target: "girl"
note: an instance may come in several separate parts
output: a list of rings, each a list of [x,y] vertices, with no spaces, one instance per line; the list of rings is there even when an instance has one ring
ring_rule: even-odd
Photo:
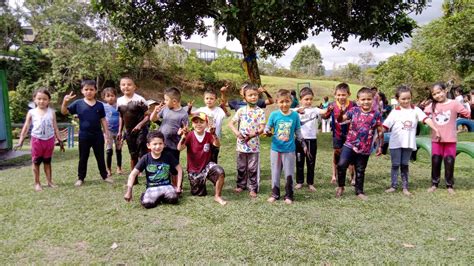
[[[322,119],[322,131],[323,133],[332,131],[331,130],[330,123],[330,119]],[[329,105],[329,100],[328,96],[324,96],[324,102],[320,104],[320,109],[327,109]]]
[[[112,170],[111,170],[113,151],[113,145],[115,144],[116,157],[117,163],[117,167],[116,174],[122,174],[122,141],[117,137],[119,128],[119,118],[120,114],[117,109],[117,93],[115,89],[111,87],[106,87],[102,92],[102,98],[105,102],[103,103],[109,132],[110,132],[108,141],[106,147],[106,164],[108,176],[112,176]]]
[[[412,151],[416,150],[416,131],[418,122],[422,121],[431,127],[435,135],[439,137],[439,133],[432,121],[421,109],[411,104],[412,94],[411,89],[405,86],[399,86],[396,90],[395,96],[399,104],[388,116],[383,125],[386,131],[391,131],[389,146],[392,164],[391,171],[391,187],[384,191],[388,193],[395,192],[398,185],[398,177],[399,169],[400,167],[402,182],[403,194],[410,196],[411,194],[408,190],[409,159],[410,159]]]
[[[456,152],[457,133],[456,128],[456,119],[459,114],[464,117],[469,117],[470,113],[459,102],[447,98],[447,93],[445,85],[442,83],[435,83],[431,89],[431,93],[432,103],[425,108],[424,112],[431,115],[434,123],[439,132],[439,139],[435,132],[432,132],[432,185],[428,190],[428,192],[434,192],[438,187],[440,180],[441,164],[444,159],[445,173],[445,179],[447,188],[449,194],[454,194],[453,186],[454,184],[454,179],[453,175]]]
[[[35,191],[41,191],[42,189],[39,176],[40,164],[43,163],[48,186],[53,188],[57,186],[52,181],[51,158],[53,153],[55,142],[55,137],[59,142],[61,151],[64,151],[63,143],[60,137],[54,110],[49,107],[51,96],[47,89],[43,88],[40,88],[33,93],[33,98],[36,108],[29,110],[26,117],[24,126],[23,126],[20,137],[19,142],[15,147],[15,149],[21,148],[24,140],[30,128],[30,124],[32,124],[31,137],[31,145],[32,167],[35,180]]]

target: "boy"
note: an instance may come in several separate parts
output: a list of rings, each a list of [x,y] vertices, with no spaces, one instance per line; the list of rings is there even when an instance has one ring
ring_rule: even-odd
[[[181,93],[176,87],[166,88],[164,92],[164,105],[157,106],[150,115],[150,119],[154,122],[160,120],[161,124],[158,130],[165,136],[165,146],[164,150],[171,153],[178,162],[180,153],[177,146],[180,139],[179,135],[181,135],[181,127],[188,126],[188,114],[181,106]]]
[[[108,125],[109,135],[108,142],[106,148],[106,163],[108,175],[111,176],[112,172],[111,168],[113,152],[113,145],[115,144],[116,157],[117,163],[117,167],[116,174],[122,174],[122,167],[121,169],[122,161],[122,154],[121,152],[122,142],[118,140],[117,135],[118,137],[119,121],[120,113],[118,112],[116,104],[116,99],[117,94],[115,89],[111,87],[106,87],[102,92],[102,99],[106,102],[103,103],[106,116],[106,120]]]
[[[336,167],[339,161],[340,156],[342,147],[346,139],[348,128],[349,130],[349,121],[339,122],[338,117],[342,116],[346,112],[352,109],[356,105],[353,101],[349,101],[348,98],[351,95],[349,85],[345,83],[341,83],[336,86],[334,94],[335,98],[335,102],[329,105],[330,110],[323,115],[322,116],[323,119],[327,119],[331,116],[331,124],[333,139],[333,147],[334,151],[333,156],[333,165],[331,183],[336,185],[337,176],[337,172]],[[353,174],[353,169],[351,166],[351,178],[354,183]]]
[[[147,146],[150,152],[143,156],[130,174],[127,185],[127,191],[123,197],[126,201],[130,202],[132,198],[132,191],[135,180],[139,173],[145,170],[146,174],[146,190],[143,194],[142,192],[141,201],[142,206],[148,209],[156,207],[160,202],[174,204],[178,203],[178,194],[182,191],[180,190],[182,179],[182,169],[178,161],[171,155],[163,152],[164,146],[164,137],[162,133],[157,131],[152,131],[147,136]],[[171,172],[178,176],[177,177],[178,186],[176,188],[172,186],[171,179]]]
[[[148,126],[149,116],[146,114],[147,108],[145,99],[141,96],[135,93],[137,88],[132,78],[125,76],[120,79],[120,90],[124,95],[117,99],[117,107],[120,114],[119,123],[118,140],[121,141],[123,129],[125,126],[125,132],[123,136],[127,142],[128,149],[130,154],[131,169],[133,169],[140,158],[147,153],[146,141],[146,137],[148,133]]]
[[[383,138],[383,131],[380,112],[373,110],[372,106],[373,96],[371,89],[364,87],[357,92],[357,98],[359,106],[352,109],[339,118],[341,120],[351,120],[350,128],[345,142],[341,152],[340,159],[337,166],[338,174],[338,186],[336,190],[336,198],[341,197],[344,191],[346,172],[348,166],[351,162],[354,164],[356,173],[355,184],[355,192],[358,198],[364,200],[368,200],[363,190],[365,171],[371,151],[374,135],[374,131],[377,130],[379,144],[376,155],[378,156],[382,154]]]
[[[237,110],[231,121],[229,121],[229,126],[234,134],[237,138],[237,143],[236,147],[237,153],[237,185],[234,191],[239,193],[246,189],[248,185],[250,197],[255,198],[257,195],[259,185],[258,174],[258,170],[260,166],[259,161],[259,151],[260,145],[258,136],[263,132],[265,124],[265,114],[263,110],[257,106],[258,96],[258,88],[254,85],[247,85],[243,91],[243,96],[247,105],[244,107]]]
[[[103,104],[95,99],[97,91],[95,80],[85,80],[81,82],[81,92],[85,98],[74,101],[74,102],[68,106],[68,103],[77,96],[72,92],[64,97],[61,108],[61,112],[63,115],[72,114],[77,114],[79,118],[79,154],[78,175],[78,179],[75,184],[77,187],[82,185],[87,173],[87,166],[90,150],[92,148],[96,159],[100,174],[103,180],[108,183],[113,183],[113,180],[108,176],[104,159],[104,134],[106,140],[109,139],[109,133],[105,116],[105,112]]]
[[[229,107],[234,110],[236,111],[242,107],[247,106],[247,103],[245,102],[244,91],[247,86],[254,86],[252,83],[248,82],[244,82],[241,87],[240,90],[240,96],[241,94],[243,100],[237,99],[232,100],[228,102]],[[256,104],[256,106],[260,107],[261,108],[266,108],[267,105],[270,105],[274,103],[272,96],[267,91],[264,86],[258,88],[258,95],[264,94],[268,97],[267,98],[266,100],[262,98],[258,97]],[[225,93],[227,89],[227,87],[223,87],[222,89],[221,87],[221,99],[222,103],[227,103],[227,99]]]
[[[219,147],[220,143],[219,139],[215,133],[215,129],[211,128],[210,132],[206,132],[207,124],[207,117],[203,112],[192,116],[191,120],[194,130],[188,133],[187,127],[186,126],[181,129],[182,133],[182,137],[177,146],[178,150],[180,151],[187,148],[187,166],[188,176],[190,183],[192,195],[203,196],[207,195],[206,186],[206,178],[212,181],[215,186],[215,193],[214,200],[223,206],[227,203],[221,196],[222,189],[224,184],[225,173],[223,168],[219,165],[210,161],[211,157],[211,153],[210,149],[211,145]]]
[[[266,135],[271,136],[272,128],[274,132],[272,139],[270,160],[271,158],[272,191],[272,195],[267,201],[272,203],[280,198],[280,178],[281,170],[283,169],[286,181],[284,198],[286,204],[292,204],[294,199],[293,194],[293,180],[295,164],[295,152],[296,148],[295,141],[295,135],[298,141],[302,143],[305,155],[307,152],[307,148],[302,140],[300,120],[298,114],[290,109],[292,100],[290,91],[285,89],[280,89],[277,93],[277,102],[279,109],[271,113],[264,131]]]

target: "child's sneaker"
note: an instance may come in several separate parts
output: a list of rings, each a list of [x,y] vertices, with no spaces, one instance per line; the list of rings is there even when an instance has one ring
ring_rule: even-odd
[[[455,192],[453,188],[448,188],[447,190],[450,195],[455,195]]]
[[[83,182],[83,181],[79,179],[75,182],[74,186],[78,187],[82,186]]]
[[[406,196],[412,196],[412,193],[409,192],[408,189],[403,189],[403,194]]]
[[[272,196],[268,198],[267,201],[267,202],[272,203],[276,201],[277,199]]]
[[[111,184],[115,183],[114,182],[112,178],[110,177],[108,177],[104,179],[103,178],[104,182]]]
[[[257,197],[257,193],[253,191],[251,191],[250,193],[249,191],[249,196],[252,198],[256,198]]]
[[[286,199],[283,201],[287,204],[291,204],[294,202],[292,200],[287,198],[288,199]]]
[[[342,195],[344,191],[344,187],[337,187],[336,190],[336,198],[340,198]]]
[[[390,188],[385,190],[385,193],[392,193],[396,191],[396,189],[392,187],[390,187]]]
[[[362,194],[358,194],[357,197],[362,200],[366,201],[368,198],[365,194],[361,193]]]
[[[432,193],[436,191],[437,189],[437,187],[435,186],[431,186],[427,191],[430,193]]]
[[[296,190],[298,190],[302,188],[304,186],[301,184],[296,184],[295,187]]]
[[[316,189],[313,185],[309,185],[308,188],[309,191],[314,192],[316,191]]]
[[[36,192],[38,192],[43,190],[41,184],[35,184],[35,186],[34,187]]]

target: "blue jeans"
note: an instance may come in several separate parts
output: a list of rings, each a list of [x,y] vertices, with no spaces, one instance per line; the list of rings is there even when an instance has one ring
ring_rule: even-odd
[[[390,149],[391,160],[392,164],[391,171],[391,188],[398,188],[398,179],[399,167],[401,172],[402,184],[403,189],[408,189],[408,175],[409,171],[408,168],[410,157],[411,157],[412,149],[408,148],[398,148],[394,149]]]

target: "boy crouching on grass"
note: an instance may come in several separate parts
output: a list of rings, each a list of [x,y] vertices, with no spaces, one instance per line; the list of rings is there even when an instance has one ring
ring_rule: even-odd
[[[147,136],[147,146],[150,152],[143,156],[136,165],[132,172],[130,173],[127,185],[127,191],[124,196],[125,201],[131,201],[132,197],[132,190],[135,180],[139,173],[145,170],[146,174],[146,190],[143,194],[142,192],[141,201],[142,206],[148,209],[156,207],[160,202],[174,204],[178,203],[178,195],[181,191],[182,173],[182,169],[177,160],[169,153],[163,152],[164,146],[164,137],[162,133],[157,131],[152,131]],[[171,174],[177,175],[177,184],[176,188],[171,185]]]
[[[177,146],[179,151],[183,150],[187,147],[187,166],[188,176],[190,183],[192,195],[203,196],[207,195],[206,186],[206,178],[215,184],[215,193],[214,200],[224,206],[227,202],[221,198],[221,194],[224,183],[225,172],[221,166],[211,161],[212,152],[211,151],[211,146],[220,147],[220,142],[215,132],[215,128],[211,127],[207,133],[206,130],[208,123],[207,117],[205,113],[196,113],[191,118],[192,125],[194,130],[189,133],[187,127],[181,128],[182,136]]]

